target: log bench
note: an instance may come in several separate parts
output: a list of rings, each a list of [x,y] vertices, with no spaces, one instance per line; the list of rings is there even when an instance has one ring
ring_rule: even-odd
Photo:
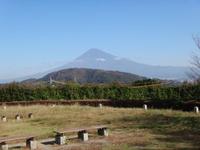
[[[26,142],[26,147],[30,149],[30,150],[34,150],[37,149],[37,143],[35,139],[35,136],[20,136],[18,137],[4,137],[0,138],[0,150],[8,150],[8,143],[19,141],[25,140]]]
[[[88,141],[88,131],[95,130],[97,130],[98,135],[104,136],[108,136],[108,130],[107,132],[108,127],[105,125],[97,125],[99,126],[84,127],[78,128],[74,128],[62,130],[54,131],[56,133],[56,137],[55,138],[56,144],[62,145],[65,144],[66,140],[66,138],[65,134],[67,133],[71,133],[76,132],[78,134],[78,138],[84,141]]]

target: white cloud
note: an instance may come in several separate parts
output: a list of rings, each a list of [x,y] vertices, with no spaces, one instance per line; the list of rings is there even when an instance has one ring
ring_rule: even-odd
[[[106,62],[105,61],[107,60],[104,58],[97,58],[96,61]]]

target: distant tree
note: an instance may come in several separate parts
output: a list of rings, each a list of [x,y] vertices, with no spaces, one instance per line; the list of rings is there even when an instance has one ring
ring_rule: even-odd
[[[161,84],[161,81],[158,79],[145,79],[143,80],[139,80],[132,83],[132,86],[141,86],[148,85]]]
[[[191,70],[193,72],[188,75],[195,81],[199,83],[200,83],[200,37],[198,36],[193,36],[193,39],[196,45],[198,50],[193,54],[191,63],[193,67],[192,66]]]

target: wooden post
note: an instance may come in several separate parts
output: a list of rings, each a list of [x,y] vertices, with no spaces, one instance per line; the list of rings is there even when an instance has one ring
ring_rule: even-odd
[[[199,113],[199,108],[200,107],[196,106],[194,108],[195,113],[199,114],[197,113]]]
[[[103,106],[100,102],[99,107],[99,108],[103,108]]]
[[[5,110],[8,108],[4,105],[3,108]]]
[[[147,110],[148,108],[146,104],[143,105],[144,110]]]

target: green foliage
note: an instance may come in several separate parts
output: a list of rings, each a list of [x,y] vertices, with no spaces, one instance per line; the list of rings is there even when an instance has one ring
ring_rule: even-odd
[[[184,85],[175,87],[159,86],[161,85],[155,86],[140,86],[138,87],[134,86],[122,85],[118,84],[102,85],[85,85],[73,84],[71,83],[66,85],[60,86],[31,86],[14,83],[6,85],[0,85],[0,102],[7,101],[23,101],[30,100],[28,101],[35,100],[49,100],[64,99],[68,100],[77,99],[102,99],[125,100],[149,100],[154,101],[171,100],[175,101],[200,100],[200,85]]]
[[[161,84],[161,81],[158,79],[146,79],[142,80],[138,80],[132,83],[132,86],[138,86],[151,85],[156,85]]]

